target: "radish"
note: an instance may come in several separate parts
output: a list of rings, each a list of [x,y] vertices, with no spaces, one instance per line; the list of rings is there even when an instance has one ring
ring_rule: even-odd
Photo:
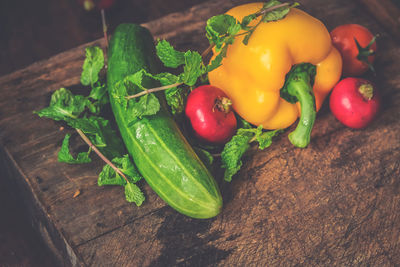
[[[342,80],[336,85],[332,91],[330,98],[330,109],[334,116],[342,123],[348,127],[358,129],[366,127],[376,116],[380,107],[380,96],[374,85],[370,81],[360,78],[349,77]]]
[[[187,101],[185,109],[185,113],[190,122],[196,136],[201,140],[211,144],[223,144],[230,140],[237,128],[237,122],[234,113],[231,108],[231,101],[222,90],[216,87],[208,85],[204,85],[196,88],[188,95]]]

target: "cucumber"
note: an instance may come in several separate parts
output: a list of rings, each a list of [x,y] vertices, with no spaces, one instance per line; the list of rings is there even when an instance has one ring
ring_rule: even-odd
[[[210,218],[215,216],[220,212],[222,205],[222,200],[220,192],[214,179],[185,138],[164,105],[156,115],[146,116],[133,122],[127,120],[126,110],[117,100],[112,97],[115,84],[128,75],[136,72],[143,68],[152,73],[158,73],[159,63],[155,51],[153,38],[149,31],[141,26],[134,24],[121,24],[116,29],[110,43],[108,54],[107,84],[112,110],[123,140],[138,169],[152,189],[168,204],[179,212],[193,218]],[[147,84],[146,87],[154,87],[158,85]],[[158,96],[162,103],[162,98]]]

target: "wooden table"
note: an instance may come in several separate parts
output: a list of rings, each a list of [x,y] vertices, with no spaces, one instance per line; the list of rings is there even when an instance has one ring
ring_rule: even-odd
[[[220,169],[215,171],[224,199],[224,209],[218,217],[207,220],[195,220],[178,214],[159,199],[146,184],[142,183],[147,199],[143,206],[139,208],[126,202],[120,187],[96,187],[97,176],[103,164],[99,159],[89,165],[73,166],[56,162],[57,153],[67,129],[60,128],[61,124],[35,116],[32,112],[46,106],[53,91],[63,86],[79,92],[79,80],[86,44],[0,78],[3,97],[0,103],[0,163],[16,193],[22,197],[34,225],[61,264],[76,266],[154,266],[177,265],[197,266],[214,265],[238,266],[247,265],[275,266],[312,265],[355,265],[390,266],[400,264],[400,124],[400,74],[398,70],[400,59],[400,48],[383,28],[355,2],[340,0],[332,1],[302,0],[303,9],[322,20],[329,29],[344,23],[359,23],[380,34],[378,55],[376,64],[377,74],[366,78],[376,82],[383,95],[383,109],[377,120],[364,130],[351,130],[341,125],[330,113],[326,104],[318,115],[312,135],[312,142],[307,149],[294,148],[288,141],[286,133],[277,139],[270,148],[246,156],[243,168],[230,184],[223,182]],[[217,0],[196,6],[184,13],[173,14],[145,24],[157,38],[166,38],[181,50],[190,49],[201,51],[208,46],[204,34],[204,25],[207,18],[245,1],[231,0]],[[77,198],[72,197],[78,188],[82,192]],[[90,44],[104,45],[101,39]]]

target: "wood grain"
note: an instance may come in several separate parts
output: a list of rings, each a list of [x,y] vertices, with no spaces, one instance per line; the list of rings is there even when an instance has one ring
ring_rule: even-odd
[[[142,183],[147,199],[143,206],[139,208],[125,202],[121,187],[96,187],[96,177],[102,166],[100,159],[85,166],[72,166],[56,162],[56,156],[63,137],[68,130],[60,128],[61,124],[35,116],[32,112],[46,106],[52,92],[60,87],[67,87],[80,93],[79,78],[86,44],[6,76],[0,77],[0,83],[4,96],[0,102],[1,157],[7,162],[10,179],[30,210],[29,214],[49,246],[62,264],[69,266],[176,266],[240,266],[244,265],[277,266],[313,265],[366,266],[394,266],[400,264],[400,138],[399,134],[400,94],[400,75],[398,68],[400,49],[393,40],[370,15],[362,12],[356,3],[343,0],[330,1],[323,4],[316,0],[303,0],[303,8],[320,19],[331,29],[338,23],[361,23],[373,31],[382,32],[379,42],[382,51],[377,58],[377,76],[365,76],[377,84],[383,95],[384,107],[379,117],[370,127],[358,131],[345,128],[331,115],[326,105],[319,112],[312,135],[312,141],[308,149],[297,149],[290,145],[285,134],[278,138],[269,149],[248,154],[243,167],[231,184],[223,182],[221,169],[215,167],[215,175],[220,185],[224,200],[223,212],[215,218],[207,220],[190,219],[174,211],[159,199],[146,184]],[[157,38],[166,38],[181,50],[189,48],[201,51],[208,46],[204,36],[205,20],[211,15],[220,13],[241,1],[218,0],[205,3],[182,13],[177,13],[145,24]],[[76,189],[81,189],[81,194],[73,199]],[[89,44],[105,45],[99,40]]]
[[[369,12],[375,17],[377,21],[383,25],[388,32],[390,32],[397,41],[400,42],[400,10],[392,1],[388,0],[358,0],[364,7]]]

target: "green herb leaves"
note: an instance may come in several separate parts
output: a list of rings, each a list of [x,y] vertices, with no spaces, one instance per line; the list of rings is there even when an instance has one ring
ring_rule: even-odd
[[[139,101],[133,103],[129,106],[129,110],[131,111],[133,116],[141,118],[142,116],[146,116],[155,114],[159,111],[160,107],[160,104],[157,98],[154,94],[146,94],[139,99]]]
[[[132,183],[128,183],[128,184],[124,186],[124,190],[126,199],[128,202],[134,202],[137,206],[141,206],[145,199],[145,197],[141,190],[136,184]]]
[[[132,112],[128,113],[132,115],[129,119],[131,121],[144,116],[153,115],[157,113],[161,106],[158,99],[153,93],[160,91],[164,91],[166,101],[170,107],[173,114],[181,113],[184,110],[185,100],[189,90],[180,86],[185,85],[190,87],[195,85],[200,77],[206,73],[207,69],[204,64],[201,56],[198,52],[189,50],[185,52],[181,52],[174,49],[172,45],[167,40],[162,40],[157,43],[156,49],[157,55],[166,67],[173,68],[182,67],[183,71],[178,75],[167,72],[156,74],[152,74],[143,69],[131,75],[129,75],[117,84],[113,91],[113,97],[117,98],[119,103]],[[155,81],[160,83],[161,87],[146,88],[146,85],[153,85]]]
[[[289,13],[290,9],[299,5],[298,3],[293,3],[295,4],[290,5],[286,3],[283,4],[279,1],[275,0],[271,0],[263,5],[263,7],[258,13],[262,14],[262,18],[260,19],[264,22],[268,22],[275,21],[282,19]]]
[[[205,74],[206,70],[204,64],[203,64],[201,55],[198,52],[190,50],[184,53],[185,59],[184,72],[179,76],[181,82],[189,86],[193,86],[196,84],[197,80],[201,75]]]
[[[71,164],[76,164],[89,163],[92,161],[91,160],[89,156],[90,150],[87,152],[81,152],[78,154],[76,160],[71,154],[69,148],[69,142],[71,135],[67,133],[62,143],[62,145],[61,149],[58,154],[58,160],[59,162],[63,162]]]
[[[99,80],[99,73],[103,67],[104,65],[104,55],[102,49],[99,47],[87,47],[86,50],[86,57],[82,68],[83,70],[81,76],[81,81],[82,85],[86,86],[90,85],[93,87],[95,83]]]
[[[242,161],[241,159],[246,151],[250,148],[250,143],[257,141],[259,149],[264,149],[270,146],[272,142],[272,138],[280,133],[283,130],[263,131],[261,124],[258,128],[242,128],[238,129],[236,134],[229,142],[225,144],[224,148],[221,154],[222,166],[225,170],[224,175],[224,179],[227,181],[231,181],[233,175],[237,173],[240,169],[242,165]]]
[[[134,202],[139,206],[142,204],[145,198],[139,187],[134,184],[142,178],[135,166],[126,153],[124,145],[109,121],[104,118],[99,116],[102,106],[108,102],[108,96],[105,84],[100,76],[101,71],[104,66],[104,58],[103,51],[98,47],[88,47],[86,50],[86,58],[83,65],[81,76],[81,81],[82,85],[91,87],[90,96],[76,95],[66,88],[61,88],[52,94],[49,106],[35,113],[41,117],[46,117],[58,121],[65,121],[67,125],[75,129],[86,137],[89,148],[87,152],[78,152],[75,158],[70,151],[70,144],[71,134],[67,133],[64,138],[61,148],[58,154],[58,160],[65,163],[76,164],[91,163],[90,154],[92,150],[92,145],[103,156],[111,159],[113,166],[105,165],[102,171],[99,175],[98,182],[99,185],[119,185],[124,187],[125,196],[128,202]],[[154,95],[145,95],[136,102],[132,100],[128,108],[127,100],[124,98],[129,88],[121,87],[119,92],[123,94],[122,100],[126,102],[127,108],[131,109],[133,116],[142,116],[156,113],[160,107],[158,100]],[[135,86],[143,88],[144,74],[139,72],[138,74],[127,77],[123,84],[125,86]],[[114,168],[116,168],[126,176],[125,178],[121,177]]]
[[[206,73],[206,68],[203,63],[201,55],[196,51],[190,51],[182,52],[175,50],[169,42],[165,40],[162,40],[157,43],[156,50],[157,54],[160,59],[166,67],[176,68],[183,65],[183,72],[177,76],[178,78],[175,82],[185,84],[189,86],[194,86],[200,76]],[[169,54],[165,55],[167,51]]]
[[[62,88],[53,93],[51,97],[50,103],[48,107],[36,112],[35,113],[41,117],[45,117],[50,118],[57,121],[63,120],[71,118],[77,118],[84,111],[86,107],[91,105],[90,101],[86,97],[79,95],[73,95],[68,89]]]
[[[212,42],[215,46],[216,51],[220,51],[222,47],[226,44],[233,43],[234,36],[242,29],[241,26],[234,17],[226,14],[221,14],[223,15],[218,15],[210,18],[207,22],[206,29],[206,36],[209,40],[211,44]]]
[[[184,55],[185,53],[175,50],[173,46],[167,41],[166,40],[163,40],[159,41],[156,47],[157,54],[160,59],[165,66],[168,67],[172,68],[176,68],[184,64],[185,63],[185,59]]]
[[[165,92],[165,97],[168,105],[170,106],[172,114],[179,114],[183,112],[185,104],[185,101],[188,94],[188,90],[185,89],[180,86],[178,88],[179,82],[179,77],[173,74],[165,72],[166,73],[161,73],[155,76],[160,82],[162,86],[170,86],[170,88],[166,89]]]
[[[148,73],[143,69],[133,74],[126,76],[122,81],[118,82],[113,91],[113,97],[118,99],[118,101],[128,112],[126,113],[130,116],[126,119],[131,122],[135,121],[136,119],[140,119],[144,116],[148,116],[156,114],[160,109],[160,102],[154,94],[149,94],[145,92],[140,97],[134,98],[129,96],[139,91],[143,91],[142,92],[147,90],[144,86],[145,80],[154,77],[149,73]]]
[[[244,154],[250,147],[250,141],[253,137],[253,134],[246,132],[239,132],[240,128],[236,135],[232,137],[232,138],[229,142],[225,144],[224,149],[221,154],[222,164],[222,168],[225,168],[224,177],[225,181],[231,181],[233,175],[237,173],[240,169],[242,165],[242,161],[241,159]]]
[[[129,181],[135,183],[142,179],[142,177],[131,160],[128,154],[122,155],[124,156],[113,158],[112,162],[120,171],[126,175]],[[109,165],[105,165],[102,171],[99,175],[98,184],[99,186],[108,185],[124,185],[128,182],[122,177],[113,169]]]
[[[132,162],[127,154],[123,156],[115,158],[112,161],[115,166],[123,173],[125,174],[128,180],[126,180],[111,167],[112,166],[106,165],[104,166],[102,171],[99,175],[98,184],[99,186],[110,185],[119,185],[124,187],[125,197],[128,202],[134,202],[137,206],[141,206],[141,205],[145,199],[144,195],[140,189],[135,183],[143,178],[137,170],[136,167]]]

